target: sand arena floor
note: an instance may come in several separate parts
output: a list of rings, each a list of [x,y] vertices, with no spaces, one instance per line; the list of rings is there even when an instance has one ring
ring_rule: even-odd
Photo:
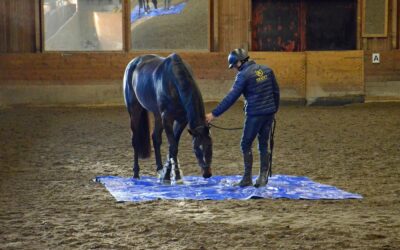
[[[365,198],[361,200],[325,201],[291,200],[205,201],[157,201],[138,203],[116,203],[104,187],[91,181],[96,175],[110,175],[131,176],[132,156],[128,115],[124,107],[84,108],[55,108],[23,107],[0,109],[0,249],[257,249],[400,249],[400,104],[363,104],[338,107],[302,107],[290,106],[282,107],[277,117],[274,162],[274,173],[307,176],[316,181],[336,186],[350,192],[361,193]],[[242,173],[242,162],[239,146],[241,131],[224,131],[212,129],[214,144],[213,170],[215,175],[230,175]],[[190,135],[183,133],[180,149],[180,160],[185,175],[200,175],[200,170],[191,149]],[[238,126],[244,121],[240,102],[214,123],[223,126]],[[154,175],[154,157],[141,162],[142,174]],[[206,110],[211,110],[215,103],[207,103]],[[163,157],[166,151],[166,141],[164,137]],[[255,150],[256,164],[259,157]]]

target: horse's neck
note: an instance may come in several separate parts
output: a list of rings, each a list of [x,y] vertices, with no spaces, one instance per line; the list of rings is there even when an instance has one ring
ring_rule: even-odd
[[[197,127],[205,124],[205,114],[204,110],[203,101],[200,93],[196,86],[178,86],[178,88],[181,88],[180,94],[181,92],[181,98],[184,108],[186,112],[189,125],[190,128],[193,129]],[[183,88],[190,91],[182,91]],[[184,84],[188,84],[190,83],[186,83]]]
[[[190,107],[186,110],[188,118],[189,126],[191,129],[195,129],[197,127],[205,124],[205,115],[202,98],[201,97],[199,93],[194,89],[194,90],[193,90],[191,107]]]
[[[171,66],[171,73],[173,74],[174,82],[178,90],[180,97],[182,103],[186,112],[189,125],[192,129],[205,124],[205,115],[203,102],[201,94],[193,78],[193,76],[189,66],[176,54],[172,54],[167,58],[168,62],[166,65]]]

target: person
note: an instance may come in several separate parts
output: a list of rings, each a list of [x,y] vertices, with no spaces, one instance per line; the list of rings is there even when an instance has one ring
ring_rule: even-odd
[[[244,173],[240,182],[236,184],[241,187],[252,186],[252,167],[253,163],[252,144],[256,136],[258,136],[258,147],[260,155],[260,170],[254,186],[259,187],[266,186],[268,179],[269,162],[268,153],[268,142],[270,132],[275,115],[279,108],[280,94],[278,84],[272,69],[266,66],[257,64],[252,60],[250,60],[247,51],[241,47],[230,52],[228,56],[229,68],[235,68],[237,72],[236,78],[230,91],[215,108],[211,113],[206,114],[206,121],[209,123],[216,118],[220,116],[234,104],[239,97],[243,94],[245,99],[245,105],[244,109],[246,117],[245,118],[243,131],[240,145],[243,156],[244,166]]]

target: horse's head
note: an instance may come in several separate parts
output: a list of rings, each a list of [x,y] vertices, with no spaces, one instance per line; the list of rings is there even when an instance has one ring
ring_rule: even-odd
[[[193,149],[195,154],[199,165],[202,169],[203,175],[204,178],[208,178],[212,176],[211,172],[212,150],[212,139],[211,139],[209,127],[205,125],[197,127],[193,129],[187,129],[192,136],[193,140],[192,139]]]

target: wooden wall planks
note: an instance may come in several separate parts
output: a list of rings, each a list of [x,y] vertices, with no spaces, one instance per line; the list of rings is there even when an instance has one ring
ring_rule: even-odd
[[[24,53],[35,52],[36,48],[35,23],[35,1],[27,0],[2,0],[0,3],[0,53]]]

